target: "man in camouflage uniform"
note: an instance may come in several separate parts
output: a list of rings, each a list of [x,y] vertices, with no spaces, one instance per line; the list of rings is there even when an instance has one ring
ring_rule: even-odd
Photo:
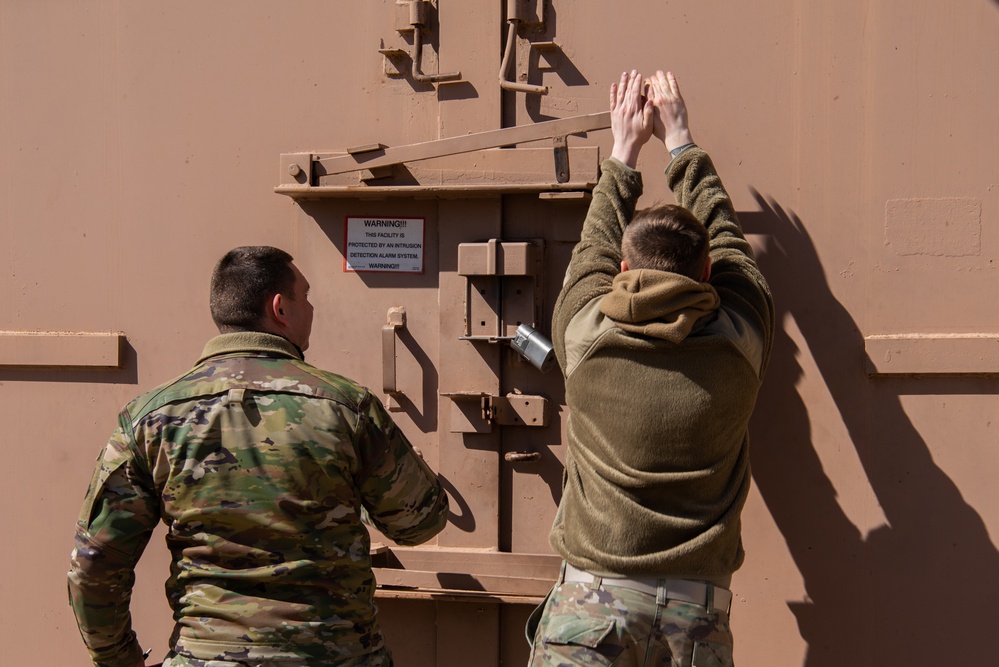
[[[372,599],[375,585],[370,563],[366,521],[403,546],[424,542],[444,528],[449,503],[436,477],[404,437],[376,397],[348,379],[307,365],[303,360],[311,332],[313,309],[308,300],[308,283],[286,252],[270,247],[242,247],[229,252],[217,265],[212,279],[211,310],[221,335],[209,341],[200,360],[188,373],[134,400],[120,414],[116,430],[100,456],[80,515],[69,577],[70,600],[84,640],[96,667],[141,667],[145,660],[132,628],[129,607],[135,566],[158,520],[167,524],[172,563],[166,589],[176,622],[166,667],[387,667],[393,662],[381,636]]]
[[[611,88],[613,152],[605,162],[553,316],[553,344],[566,381],[568,451],[562,497],[549,541],[564,558],[562,574],[546,601],[531,618],[527,634],[533,641],[531,667],[568,667],[577,665],[725,667],[732,665],[729,580],[743,560],[740,515],[749,489],[748,426],[773,339],[773,304],[767,284],[758,270],[731,203],[708,155],[692,143],[685,106],[674,77],[660,72],[647,83],[634,70]],[[643,181],[636,167],[639,151],[654,133],[673,157],[665,174],[679,206],[659,205],[635,212]]]

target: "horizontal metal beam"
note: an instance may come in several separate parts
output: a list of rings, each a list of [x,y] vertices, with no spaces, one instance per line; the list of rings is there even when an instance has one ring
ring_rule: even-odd
[[[560,556],[553,554],[538,554],[514,552],[503,552],[423,546],[419,547],[385,547],[381,545],[373,545],[372,558],[383,559],[372,564],[377,567],[394,567],[415,570],[453,572],[471,572],[496,576],[526,577],[553,580],[558,576],[562,561]]]
[[[536,578],[509,576],[501,576],[473,573],[454,572],[420,571],[376,567],[372,569],[379,587],[406,588],[427,591],[460,591],[527,596],[545,596],[554,584],[556,577],[548,578]]]
[[[483,592],[445,591],[417,589],[376,588],[375,599],[417,600],[439,602],[459,602],[481,604],[517,604],[535,607],[544,601],[546,595],[528,596],[523,596]]]
[[[527,194],[538,193],[540,197],[547,199],[556,199],[545,194],[551,192],[563,192],[572,193],[574,198],[580,193],[579,198],[585,197],[585,192],[593,189],[594,182],[550,183],[539,183],[526,184],[485,184],[394,186],[319,186],[315,187],[293,186],[276,186],[273,192],[297,199],[367,198],[383,199],[387,197],[423,197],[438,196],[442,198],[462,198],[503,194]]]
[[[125,336],[119,332],[64,332],[0,331],[0,366],[115,368],[121,367],[121,349]]]
[[[957,374],[986,375],[999,374],[999,333],[971,333],[967,334],[920,334],[872,335],[865,337],[865,349],[867,353],[868,374]]]
[[[421,143],[351,154],[321,158],[315,161],[314,168],[317,177],[416,161],[497,147],[508,146],[603,129],[610,128],[610,111],[471,134]]]

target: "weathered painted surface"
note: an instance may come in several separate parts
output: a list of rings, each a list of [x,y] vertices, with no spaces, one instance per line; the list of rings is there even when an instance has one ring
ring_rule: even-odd
[[[206,291],[213,262],[235,244],[274,244],[290,251],[313,285],[316,320],[309,360],[378,389],[383,381],[383,328],[390,308],[406,308],[407,322],[395,339],[400,424],[448,483],[455,515],[433,554],[402,555],[386,564],[416,586],[436,578],[446,597],[396,592],[382,602],[386,626],[401,666],[456,665],[518,665],[527,659],[522,630],[531,594],[550,573],[546,535],[559,494],[564,394],[556,375],[542,375],[500,344],[463,340],[467,299],[485,313],[500,299],[496,279],[476,279],[474,300],[458,267],[458,245],[500,239],[543,241],[544,271],[515,285],[533,289],[543,331],[586,208],[583,200],[495,190],[296,201],[273,190],[289,177],[282,153],[338,153],[375,143],[395,147],[607,111],[607,87],[625,69],[672,69],[681,80],[695,139],[711,153],[757,250],[781,313],[777,344],[752,429],[754,488],[744,516],[747,562],[733,580],[736,662],[744,667],[924,664],[942,652],[955,664],[990,664],[991,602],[999,592],[999,488],[997,339],[999,335],[999,2],[802,2],[607,3],[588,0],[528,0],[511,57],[510,79],[549,88],[545,96],[501,89],[498,75],[507,38],[506,1],[438,0],[430,9],[421,72],[462,72],[459,83],[423,83],[411,76],[409,13],[392,2],[93,2],[0,0],[0,327],[35,351],[0,355],[0,397],[6,417],[0,491],[10,545],[0,552],[4,663],[81,665],[86,657],[66,601],[65,582],[73,525],[95,459],[127,400],[189,367],[212,332]],[[344,271],[347,217],[423,218],[423,274]],[[506,426],[471,435],[451,428],[474,394],[515,394],[547,396],[552,411],[546,427]],[[480,176],[499,182],[538,181],[540,160],[519,154],[480,161],[472,153],[412,168],[412,181],[460,184]],[[156,537],[142,562],[133,608],[141,641],[163,654],[171,624],[162,591],[167,555]],[[609,130],[567,138],[574,175],[610,149]],[[667,158],[647,148],[640,162],[647,183],[644,204],[669,196],[660,175]],[[27,337],[44,332],[91,333],[100,337]],[[538,461],[508,461],[535,451]],[[550,141],[517,148],[550,150]]]

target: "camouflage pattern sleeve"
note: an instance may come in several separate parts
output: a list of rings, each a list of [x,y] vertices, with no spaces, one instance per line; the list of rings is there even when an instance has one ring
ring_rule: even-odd
[[[369,394],[367,403],[360,406],[356,445],[361,464],[357,480],[365,513],[369,521],[386,536],[403,546],[411,546],[425,542],[441,531],[446,525],[449,513],[448,500],[436,476],[398,428],[377,398]]]
[[[96,667],[134,667],[142,662],[142,652],[132,629],[129,605],[134,578],[134,567],[146,545],[158,519],[158,502],[149,489],[148,471],[134,457],[135,449],[131,442],[131,426],[125,412],[120,419],[120,425],[98,458],[92,480],[77,523],[76,542],[71,558],[71,568],[68,575],[69,599],[85,644]]]

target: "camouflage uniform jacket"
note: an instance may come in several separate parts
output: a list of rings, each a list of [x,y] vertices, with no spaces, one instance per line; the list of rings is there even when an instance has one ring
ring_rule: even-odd
[[[176,623],[170,643],[177,652],[205,660],[304,659],[315,665],[330,665],[377,650],[383,645],[372,601],[375,585],[370,563],[367,522],[401,545],[423,543],[445,527],[449,505],[436,477],[393,422],[377,398],[356,383],[305,364],[296,348],[281,337],[250,332],[220,335],[209,342],[199,363],[187,374],[136,399],[121,412],[118,427],[100,456],[79,518],[69,580],[70,601],[96,667],[134,667],[141,655],[128,612],[135,566],[158,520],[165,522],[172,564],[166,590]]]

